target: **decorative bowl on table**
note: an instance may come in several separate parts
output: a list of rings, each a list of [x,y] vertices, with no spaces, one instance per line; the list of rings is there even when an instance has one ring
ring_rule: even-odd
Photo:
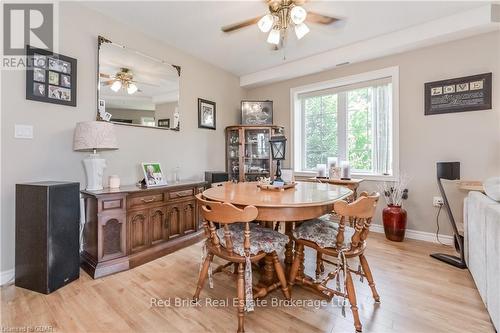
[[[278,185],[273,183],[270,178],[262,178],[257,182],[257,187],[263,190],[268,190],[279,191],[295,187],[297,183],[295,182],[285,183],[281,183]]]

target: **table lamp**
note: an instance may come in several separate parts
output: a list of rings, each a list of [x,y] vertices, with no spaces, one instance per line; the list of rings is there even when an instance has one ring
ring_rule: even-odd
[[[269,141],[271,147],[272,159],[277,161],[277,164],[275,178],[273,182],[279,182],[283,183],[283,181],[281,177],[280,162],[280,161],[285,159],[285,154],[286,142],[287,140],[285,136],[281,135],[277,136],[272,136]]]
[[[74,135],[74,140],[73,149],[76,151],[90,151],[93,153],[83,160],[87,183],[86,190],[103,190],[103,172],[106,166],[105,159],[99,157],[96,150],[111,150],[118,149],[117,141],[115,136],[113,124],[105,121],[88,121],[77,123]]]

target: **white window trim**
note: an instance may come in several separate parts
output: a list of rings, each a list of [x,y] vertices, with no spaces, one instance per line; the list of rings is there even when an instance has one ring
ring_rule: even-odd
[[[392,144],[393,150],[393,175],[388,176],[380,175],[353,173],[353,176],[370,180],[392,181],[399,178],[399,82],[399,66],[395,66],[340,78],[301,86],[290,89],[290,126],[292,134],[289,139],[290,145],[291,165],[294,171],[297,176],[315,176],[315,172],[305,172],[297,169],[300,165],[299,159],[301,155],[302,145],[301,145],[303,133],[301,122],[295,121],[296,116],[295,111],[300,105],[299,94],[320,90],[339,87],[382,78],[387,77],[391,77],[392,81],[392,109],[393,131],[393,140]],[[299,144],[294,144],[297,137]]]

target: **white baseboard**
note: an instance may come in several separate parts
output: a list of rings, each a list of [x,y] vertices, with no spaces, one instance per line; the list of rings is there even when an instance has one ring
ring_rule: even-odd
[[[425,241],[435,243],[439,243],[436,238],[436,234],[434,233],[420,231],[409,229],[407,229],[405,233],[405,237],[411,239]],[[453,245],[454,241],[453,236],[439,234],[439,241],[446,245]],[[372,224],[370,227],[370,231],[380,233],[384,233],[384,229],[382,225]]]
[[[14,269],[9,269],[11,270],[1,271],[0,272],[0,286],[2,286],[9,283],[14,281],[15,276],[15,272]]]

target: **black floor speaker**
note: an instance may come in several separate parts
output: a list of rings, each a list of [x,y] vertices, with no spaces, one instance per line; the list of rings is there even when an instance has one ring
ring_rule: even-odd
[[[16,223],[15,256],[15,285],[24,288],[46,294],[50,293],[74,280],[79,279],[79,218],[80,212],[79,183],[71,182],[38,182],[38,183],[16,184]]]

